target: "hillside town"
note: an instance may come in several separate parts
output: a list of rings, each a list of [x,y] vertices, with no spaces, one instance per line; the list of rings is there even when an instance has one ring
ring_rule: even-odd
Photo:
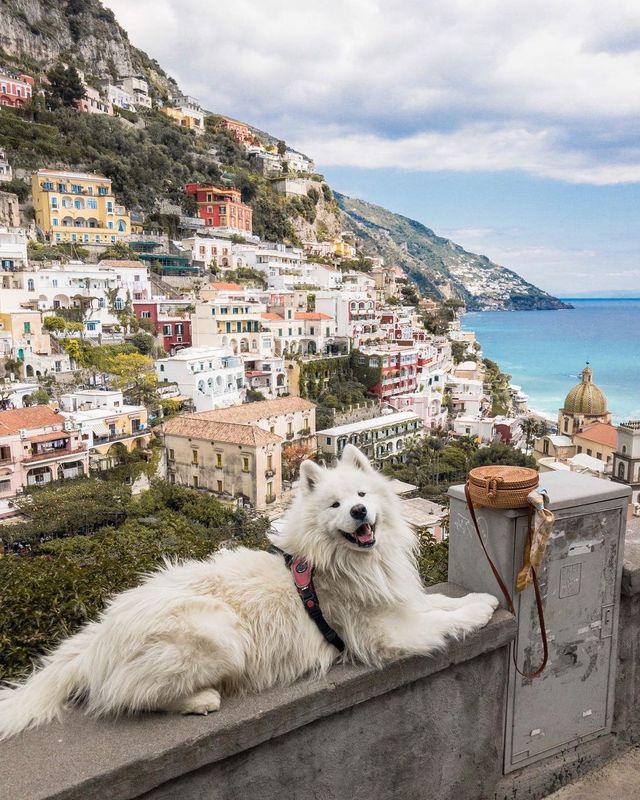
[[[171,234],[119,200],[107,175],[51,166],[15,172],[8,154],[0,151],[0,180],[11,189],[17,179],[30,188],[23,196],[0,190],[0,407],[0,518],[9,520],[17,513],[11,499],[35,487],[74,477],[99,474],[132,459],[152,463],[155,477],[211,494],[226,504],[279,516],[287,503],[302,459],[332,462],[349,442],[357,445],[381,468],[403,463],[409,447],[434,432],[453,440],[467,437],[483,447],[499,441],[534,456],[541,470],[571,470],[639,485],[639,423],[612,426],[605,398],[586,367],[580,385],[571,390],[557,420],[528,410],[528,397],[484,357],[474,333],[460,326],[464,303],[455,299],[442,302],[420,293],[401,267],[367,251],[350,230],[327,235],[318,224],[296,241],[269,241],[254,233],[252,207],[224,173],[218,182],[189,181],[181,187],[182,205],[161,204],[176,220]],[[197,138],[212,129],[231,139],[278,196],[313,202],[331,194],[310,158],[236,120],[206,113],[196,98],[181,94],[159,102],[142,75],[129,75],[92,86],[78,73],[82,95],[72,103],[75,113],[122,117],[153,108]],[[1,68],[0,105],[20,110],[39,92],[46,96],[47,82]],[[470,292],[475,291],[474,276],[461,268]]]

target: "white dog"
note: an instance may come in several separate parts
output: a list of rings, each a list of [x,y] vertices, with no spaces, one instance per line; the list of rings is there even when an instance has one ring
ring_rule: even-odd
[[[278,685],[290,684],[306,674],[324,675],[338,658],[377,666],[407,654],[429,654],[442,647],[447,636],[460,637],[487,624],[499,602],[489,594],[474,594],[455,599],[424,592],[415,563],[416,537],[401,516],[399,504],[388,480],[374,470],[363,454],[349,444],[336,468],[327,470],[308,460],[301,465],[300,491],[286,519],[283,533],[273,538],[280,549],[313,565],[315,586],[324,616],[346,645],[342,654],[326,640],[306,612],[282,554],[244,549],[224,550],[203,561],[169,564],[145,580],[141,586],[114,597],[101,617],[61,644],[42,662],[42,667],[23,684],[0,690],[0,739],[56,718],[68,702],[82,702],[88,714],[101,715],[150,710],[204,714],[219,709],[221,693],[256,692]]]

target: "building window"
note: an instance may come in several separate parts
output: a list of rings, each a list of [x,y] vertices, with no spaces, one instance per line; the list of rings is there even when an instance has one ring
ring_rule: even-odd
[[[163,325],[163,335],[166,336],[170,336],[172,332],[172,327],[170,324],[167,324]]]
[[[596,458],[600,460],[602,460],[602,453],[600,452],[596,452]]]
[[[168,452],[168,456],[170,460],[175,460],[175,450],[170,448]]]
[[[543,444],[543,452],[545,455],[549,455],[549,441],[548,439],[544,439]]]
[[[192,449],[192,464],[197,465],[199,464],[199,459],[198,450],[194,449]]]
[[[293,434],[293,429],[292,422],[288,422],[287,425],[287,435],[289,436]]]
[[[580,454],[581,454],[583,449],[581,445],[580,447],[578,444],[577,449],[577,453]]]
[[[625,478],[625,466],[623,462],[620,462],[618,468],[618,476],[621,480]]]
[[[222,480],[218,480],[217,483],[217,491],[220,493],[224,492],[223,491],[223,484]]]
[[[267,470],[273,471],[273,457],[270,453],[267,457]]]
[[[146,319],[150,319],[151,317],[151,312],[149,311],[142,311],[141,316],[141,318]]]
[[[592,451],[591,449],[587,449],[587,454],[588,456],[592,456]]]
[[[249,471],[249,458],[247,457],[243,457],[243,466],[242,468],[243,472],[248,473]]]
[[[269,503],[270,502],[276,498],[274,498],[273,489],[273,483],[268,481],[267,486],[267,494],[266,499]]]
[[[216,468],[222,468],[223,464],[222,463],[222,454],[220,453],[216,453]]]
[[[331,445],[332,441],[332,438],[328,436],[324,438],[326,438],[326,443],[327,445]]]
[[[193,488],[199,488],[199,480],[197,475],[194,475],[192,478],[192,484]]]

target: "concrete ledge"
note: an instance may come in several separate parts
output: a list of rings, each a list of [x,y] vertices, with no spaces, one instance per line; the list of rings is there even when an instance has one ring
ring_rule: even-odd
[[[498,609],[488,626],[460,642],[453,642],[442,652],[434,656],[402,659],[379,671],[365,667],[337,666],[322,680],[308,679],[283,689],[275,689],[258,695],[224,700],[221,711],[208,717],[186,717],[152,714],[118,720],[95,721],[74,710],[65,714],[63,721],[24,734],[0,745],[0,798],[30,800],[130,800],[174,779],[224,760],[317,721],[341,712],[507,645],[515,636],[515,621],[508,612]],[[460,597],[465,591],[451,584],[442,584],[430,590]],[[491,692],[500,692],[501,687],[492,687]]]

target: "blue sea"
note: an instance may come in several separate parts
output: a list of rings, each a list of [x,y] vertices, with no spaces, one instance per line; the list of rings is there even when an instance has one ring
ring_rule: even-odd
[[[640,299],[567,299],[576,307],[572,310],[513,312],[477,312],[465,314],[462,320],[462,329],[475,331],[485,357],[493,359],[529,397],[529,407],[538,411],[556,414],[570,388],[579,381],[579,375],[587,360],[592,365],[594,382],[605,392],[614,423],[629,419],[640,419]]]

